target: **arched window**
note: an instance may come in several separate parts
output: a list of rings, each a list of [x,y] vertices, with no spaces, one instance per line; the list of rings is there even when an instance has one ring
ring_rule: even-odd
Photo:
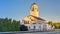
[[[30,30],[30,25],[29,28]]]
[[[34,7],[33,6],[32,11],[34,11]]]
[[[37,26],[34,26],[34,31],[36,27]]]

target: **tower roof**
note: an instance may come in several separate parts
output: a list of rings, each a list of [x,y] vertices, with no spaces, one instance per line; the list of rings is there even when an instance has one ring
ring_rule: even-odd
[[[34,5],[38,5],[35,3],[31,4]]]

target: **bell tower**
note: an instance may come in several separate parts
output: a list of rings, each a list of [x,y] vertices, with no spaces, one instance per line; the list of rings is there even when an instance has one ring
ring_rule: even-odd
[[[36,3],[33,3],[30,8],[30,15],[37,17],[38,17],[38,7]]]

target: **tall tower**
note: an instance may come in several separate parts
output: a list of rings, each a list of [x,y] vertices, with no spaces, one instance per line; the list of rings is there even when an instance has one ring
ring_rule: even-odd
[[[41,19],[41,21],[45,21],[45,20],[39,17],[38,14],[38,5],[35,3],[33,3],[30,8],[30,15],[25,17],[23,20],[24,25],[25,24],[29,23],[27,24],[32,23],[36,23],[40,21]]]
[[[33,3],[31,6],[30,11],[30,15],[37,17],[38,17],[38,7],[36,3]]]

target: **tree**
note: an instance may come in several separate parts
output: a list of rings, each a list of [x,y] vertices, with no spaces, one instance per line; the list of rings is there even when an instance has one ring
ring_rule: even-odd
[[[11,18],[10,19],[6,18],[0,18],[0,30],[1,32],[10,31],[20,31],[20,21],[13,20],[13,22]]]
[[[23,25],[20,25],[20,31],[27,31],[28,30],[27,26]]]

